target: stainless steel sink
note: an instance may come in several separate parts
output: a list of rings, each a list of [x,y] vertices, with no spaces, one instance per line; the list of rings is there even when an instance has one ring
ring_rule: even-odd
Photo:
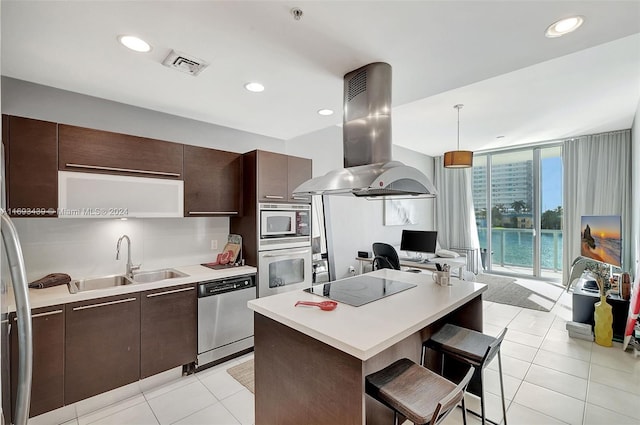
[[[80,292],[90,291],[110,288],[114,287],[139,283],[147,283],[170,279],[190,276],[174,269],[160,269],[162,270],[146,271],[135,273],[132,279],[122,275],[116,275],[96,278],[77,280],[73,280],[68,284],[69,292],[73,294]]]
[[[150,271],[145,271],[133,274],[133,281],[137,283],[143,283],[154,282],[169,279],[185,277],[188,277],[188,275],[184,273],[178,271],[174,269],[164,269],[160,270]]]
[[[77,280],[73,280],[68,284],[69,292],[73,294],[80,292],[104,289],[114,287],[132,284],[135,282],[122,275],[115,275],[113,276],[109,276],[96,278]]]

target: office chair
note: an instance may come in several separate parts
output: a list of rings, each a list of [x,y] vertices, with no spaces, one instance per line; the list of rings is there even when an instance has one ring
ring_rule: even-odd
[[[373,251],[374,257],[372,264],[373,266],[373,270],[381,269],[385,268],[390,269],[400,270],[400,263],[398,255],[394,247],[388,244],[384,243],[373,243],[372,247]]]

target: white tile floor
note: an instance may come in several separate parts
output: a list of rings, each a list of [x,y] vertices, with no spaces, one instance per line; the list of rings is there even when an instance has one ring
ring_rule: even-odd
[[[55,424],[74,425],[98,424],[103,425],[159,425],[170,424],[193,425],[228,425],[245,424],[250,425],[254,423],[254,395],[229,375],[226,370],[253,357],[252,353],[237,358],[225,363],[189,376],[183,377],[179,368],[136,383],[33,418],[29,421],[29,425],[51,425]]]
[[[640,424],[640,359],[635,359],[632,354],[623,352],[620,344],[614,343],[614,348],[604,348],[590,342],[568,338],[565,328],[566,321],[571,319],[571,295],[563,294],[553,310],[548,313],[488,302],[484,304],[484,332],[496,335],[505,325],[509,328],[502,346],[503,370],[508,423],[512,425],[525,424]],[[34,425],[47,424],[81,425],[88,424],[172,424],[209,425],[254,424],[254,396],[229,375],[225,370],[250,358],[252,353],[188,377],[181,377],[176,372],[162,374],[119,391],[117,396],[109,393],[38,417],[29,422]],[[503,420],[496,360],[485,371],[488,417],[494,420]],[[461,411],[457,410],[448,417],[444,424],[453,425],[462,423]],[[468,405],[479,411],[479,403],[476,397],[467,396]],[[481,423],[478,419],[469,415],[469,424]]]

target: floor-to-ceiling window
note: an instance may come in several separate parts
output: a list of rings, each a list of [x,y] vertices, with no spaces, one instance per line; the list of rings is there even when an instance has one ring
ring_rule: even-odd
[[[484,269],[490,272],[559,279],[562,265],[562,148],[558,145],[513,150],[475,155],[473,173],[473,191],[475,210]]]
[[[562,191],[563,183],[562,146],[554,146],[540,149],[540,209],[538,213],[540,217],[540,276],[560,279],[562,268],[562,250],[563,235],[562,231],[563,211],[563,195]]]

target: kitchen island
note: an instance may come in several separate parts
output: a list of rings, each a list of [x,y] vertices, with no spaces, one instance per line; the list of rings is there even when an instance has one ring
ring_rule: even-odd
[[[419,362],[422,342],[445,323],[452,323],[482,332],[482,293],[487,289],[484,284],[453,279],[453,285],[445,287],[435,285],[430,274],[420,274],[384,269],[364,275],[417,285],[411,288],[356,308],[340,302],[334,311],[323,311],[315,307],[294,307],[296,300],[322,301],[327,299],[298,290],[255,300],[248,303],[254,314],[255,362],[255,412],[256,424],[354,424],[391,423],[391,411],[364,394],[364,377],[403,357]],[[356,277],[342,280],[348,282]]]

